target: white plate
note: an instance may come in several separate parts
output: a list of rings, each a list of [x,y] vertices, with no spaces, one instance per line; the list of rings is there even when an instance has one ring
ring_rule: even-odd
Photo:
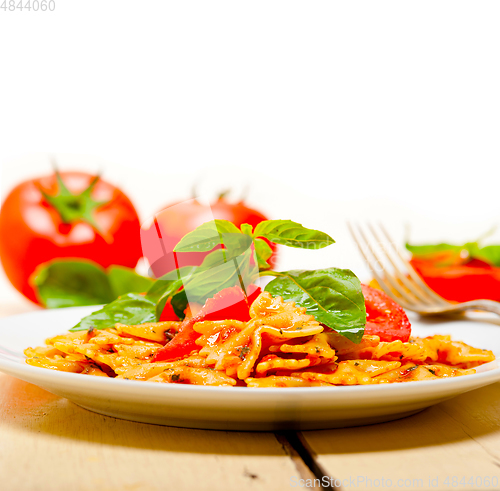
[[[500,380],[500,368],[496,368],[496,362],[483,366],[481,372],[473,375],[441,380],[372,386],[261,389],[193,386],[108,379],[55,371],[26,365],[22,352],[25,347],[43,345],[45,338],[64,332],[97,307],[80,307],[34,312],[0,319],[0,370],[66,398],[85,408],[102,414],[140,422],[194,428],[244,430],[317,429],[362,425],[392,420],[413,414],[425,408],[460,394]],[[432,323],[412,319],[414,335],[449,334],[476,347],[492,349],[500,360],[500,326],[485,322],[455,321]]]

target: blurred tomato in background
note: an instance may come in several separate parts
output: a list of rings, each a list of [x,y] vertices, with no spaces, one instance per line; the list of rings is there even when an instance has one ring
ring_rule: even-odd
[[[230,221],[238,227],[247,222],[253,228],[260,222],[268,219],[265,215],[249,206],[242,200],[235,202],[230,202],[223,194],[209,205],[193,199],[178,203],[173,203],[156,214],[155,219],[156,223],[152,223],[141,230],[142,243],[144,254],[148,259],[154,274],[158,277],[178,267],[193,265],[200,265],[207,253],[172,253],[173,249],[182,237],[204,223],[214,219],[221,219]],[[268,242],[273,250],[273,255],[268,262],[274,267],[276,260],[276,244]]]
[[[118,265],[134,268],[142,255],[140,239],[140,222],[133,204],[121,190],[97,176],[82,172],[56,172],[51,175],[25,181],[15,187],[7,196],[0,211],[0,257],[5,273],[15,288],[32,301],[39,302],[29,281],[30,276],[38,265],[56,258],[82,258],[92,260],[105,268],[111,265]]]
[[[453,255],[441,253],[424,257],[414,256],[410,262],[413,267],[431,289],[447,300],[458,302],[464,302],[479,299],[488,299],[500,302],[500,269],[478,259],[464,259],[457,254]]]

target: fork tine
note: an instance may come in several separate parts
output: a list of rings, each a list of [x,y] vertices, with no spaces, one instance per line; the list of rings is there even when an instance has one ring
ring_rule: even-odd
[[[377,271],[376,267],[374,265],[372,260],[365,252],[361,242],[358,238],[356,234],[352,225],[348,221],[347,225],[352,237],[357,245],[359,250],[361,254],[364,258],[371,270],[376,280],[384,292],[399,303],[402,307],[410,310],[414,310],[414,306],[405,301],[404,298],[398,296],[394,294],[394,292]]]
[[[409,276],[422,291],[429,297],[436,301],[441,305],[445,306],[449,306],[449,302],[444,299],[432,290],[421,278],[412,266],[395,246],[393,241],[389,234],[383,225],[379,223],[380,228],[387,239],[392,246],[393,251],[395,252],[407,270]]]
[[[362,227],[358,225],[357,229],[360,236],[361,236],[373,257],[382,270],[383,274],[383,281],[390,284],[390,290],[396,293],[406,301],[411,304],[420,303],[419,299],[401,287],[394,278],[388,271],[383,258],[369,240]],[[375,273],[374,269],[371,271]],[[374,236],[376,240],[378,238]]]
[[[397,249],[392,240],[387,233],[384,234],[390,245],[388,247],[386,244],[381,238],[378,232],[372,224],[368,224],[368,226],[374,236],[379,243],[389,261],[394,269],[396,278],[414,295],[417,300],[431,306],[436,306],[436,300],[427,292],[428,288],[424,289],[417,283],[407,276],[395,259],[395,253]],[[398,255],[400,263],[407,269],[409,270],[410,264],[402,260],[400,255]],[[379,224],[380,228],[384,228]]]

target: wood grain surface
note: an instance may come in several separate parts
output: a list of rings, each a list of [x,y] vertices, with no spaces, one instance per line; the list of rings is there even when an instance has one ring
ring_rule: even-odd
[[[393,422],[362,427],[331,430],[303,432],[300,436],[313,454],[316,461],[326,476],[333,476],[343,483],[342,489],[370,490],[379,489],[394,489],[403,490],[500,489],[500,382],[492,385],[467,393],[428,409],[416,415]],[[390,479],[392,486],[387,485]]]
[[[290,455],[290,450],[271,433],[249,433],[194,430],[135,423],[99,415],[80,408],[67,400],[51,394],[35,386],[0,373],[0,487],[1,491],[28,490],[100,491],[143,490],[270,490],[290,489],[289,483],[292,476],[312,476],[300,460]]]

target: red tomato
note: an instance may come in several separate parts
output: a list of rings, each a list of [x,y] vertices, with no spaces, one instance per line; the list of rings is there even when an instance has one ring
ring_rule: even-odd
[[[411,326],[404,310],[394,301],[383,292],[366,285],[362,284],[362,291],[365,298],[365,303],[367,315],[367,320],[364,333],[368,335],[376,335],[380,337],[381,341],[389,341],[400,340],[404,342],[408,341],[411,333]]]
[[[412,258],[411,264],[429,287],[444,298],[451,301],[462,302],[478,299],[488,299],[500,301],[500,268],[492,266],[485,262],[476,259],[468,261],[462,259],[458,262],[451,263],[443,263],[438,256],[422,258]]]
[[[166,303],[161,315],[159,319],[159,322],[170,321],[179,321],[179,319],[174,310],[170,302],[170,300],[169,299]]]
[[[5,199],[0,212],[0,256],[5,273],[15,288],[31,300],[38,303],[35,293],[28,280],[38,265],[56,258],[84,258],[92,260],[104,267],[116,264],[134,268],[142,255],[140,239],[140,224],[138,216],[131,202],[124,193],[114,186],[101,179],[83,172],[64,172],[59,174],[63,182],[58,180],[57,174],[26,181],[15,187]]]
[[[172,253],[174,248],[185,235],[204,223],[213,219],[221,219],[231,221],[239,228],[242,224],[247,223],[253,227],[267,218],[260,212],[247,206],[241,201],[237,203],[230,203],[223,196],[209,206],[207,206],[194,199],[169,206],[156,215],[156,224],[154,223],[148,228],[141,229],[141,236],[144,254],[148,259],[154,274],[158,277],[178,267],[201,264],[206,254],[202,253]],[[276,251],[269,261],[273,265],[275,263]],[[268,242],[274,252],[277,245]],[[161,234],[161,243],[157,238]]]
[[[250,320],[249,309],[251,305],[261,292],[260,288],[251,284],[246,298],[241,287],[231,287],[223,289],[205,302],[205,304],[197,314],[183,321],[176,336],[161,349],[156,354],[153,361],[171,361],[189,355],[192,351],[200,348],[195,341],[201,336],[193,329],[194,323],[206,320],[222,320],[231,319],[246,322]]]

